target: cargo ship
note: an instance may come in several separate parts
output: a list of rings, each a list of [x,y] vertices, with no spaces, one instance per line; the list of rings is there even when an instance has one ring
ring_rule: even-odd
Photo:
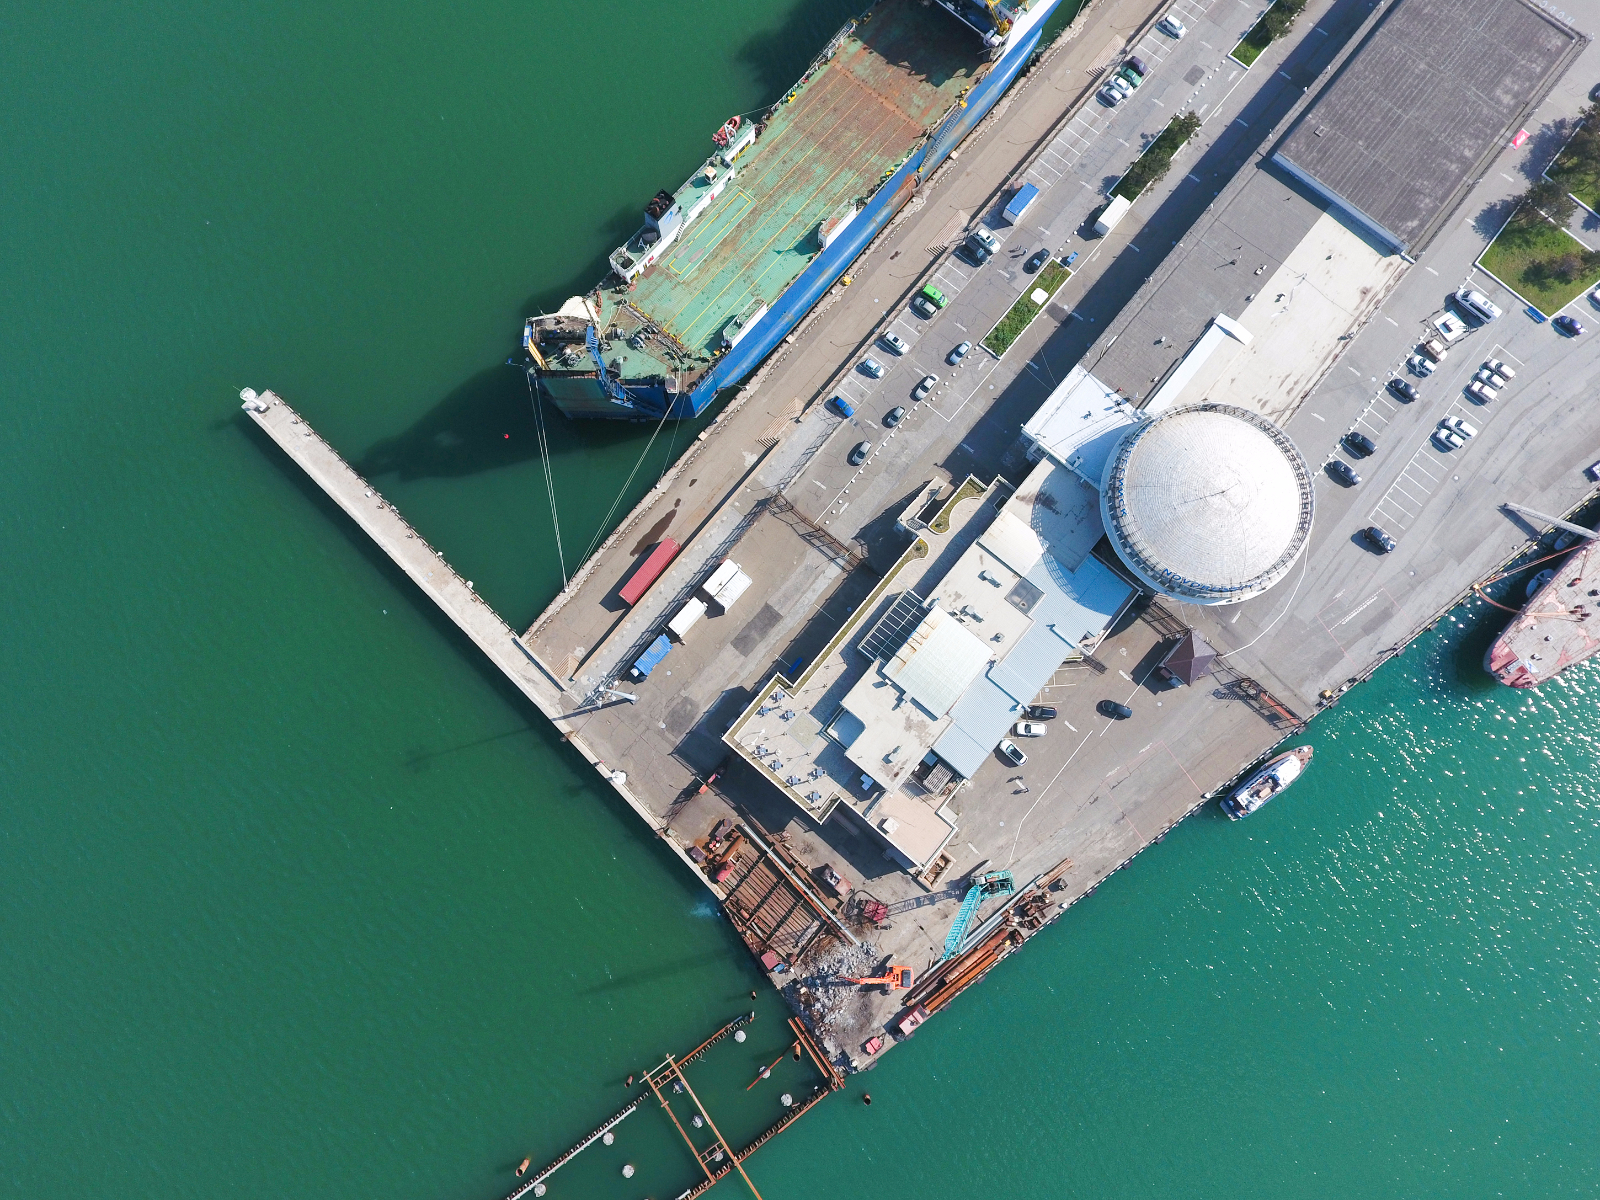
[[[1500,683],[1515,687],[1537,687],[1568,667],[1581,663],[1600,651],[1600,619],[1595,618],[1600,602],[1600,539],[1591,537],[1556,569],[1486,652],[1485,667]]]
[[[1031,58],[1046,21],[1061,0],[882,0],[839,30],[792,88],[755,119],[731,118],[712,134],[712,155],[676,190],[661,190],[644,205],[642,227],[609,257],[610,272],[592,292],[568,299],[556,313],[528,318],[522,338],[527,370],[540,396],[568,417],[649,420],[692,418],[705,411],[720,391],[741,381],[779,344],[991,108]]]

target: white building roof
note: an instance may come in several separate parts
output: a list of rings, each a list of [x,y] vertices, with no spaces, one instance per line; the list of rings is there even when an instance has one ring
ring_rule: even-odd
[[[1024,436],[1057,463],[1076,472],[1092,486],[1098,487],[1108,457],[1125,428],[1140,418],[1124,398],[1077,365],[1022,427]]]
[[[896,683],[910,698],[935,717],[943,717],[988,663],[992,655],[989,647],[943,609],[933,608],[884,668],[884,674]]]

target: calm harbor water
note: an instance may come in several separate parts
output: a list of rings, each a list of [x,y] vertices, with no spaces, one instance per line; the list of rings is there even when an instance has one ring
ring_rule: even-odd
[[[707,897],[461,638],[235,413],[241,385],[279,389],[375,481],[513,623],[528,620],[561,582],[524,384],[505,366],[523,316],[591,283],[647,196],[687,175],[723,118],[768,103],[854,6],[828,1],[480,5],[458,12],[405,3],[316,9],[268,1],[245,8],[9,6],[0,59],[7,180],[0,192],[0,378],[11,428],[0,448],[5,733],[0,754],[0,1195],[497,1198],[523,1155],[552,1156],[621,1104],[625,1076],[755,1005],[751,1040],[714,1068],[729,1123],[751,1133],[772,1117],[772,1097],[737,1083],[782,1039],[784,1013]],[[1529,696],[1490,688],[1476,666],[1495,618],[1474,610],[1442,626],[1312,727],[1316,767],[1292,793],[1243,826],[1207,814],[1182,826],[885,1062],[751,1160],[763,1196],[1007,1193],[1128,1197],[1594,1195],[1596,1168],[1596,668]],[[629,483],[647,432],[556,423],[554,464],[568,561],[680,451],[692,428],[666,429]],[[658,1117],[639,1115],[550,1194],[662,1195],[681,1163]],[[630,1188],[614,1172],[618,1154],[642,1164]]]

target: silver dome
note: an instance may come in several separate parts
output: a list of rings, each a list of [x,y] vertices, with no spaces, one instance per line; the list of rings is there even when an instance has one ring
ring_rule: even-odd
[[[1107,531],[1123,560],[1148,589],[1201,605],[1235,603],[1260,594],[1283,577],[1302,550],[1309,535],[1313,512],[1312,478],[1304,459],[1284,431],[1257,414],[1234,406],[1208,403],[1171,410],[1129,429],[1108,460],[1101,490],[1102,517]]]

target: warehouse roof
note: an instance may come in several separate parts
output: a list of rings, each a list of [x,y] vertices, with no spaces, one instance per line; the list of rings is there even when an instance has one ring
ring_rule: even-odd
[[[1276,153],[1273,161],[1356,216],[1383,239],[1414,255],[1431,239],[1517,127],[1586,44],[1583,36],[1526,0],[1396,0],[1303,114]]]

